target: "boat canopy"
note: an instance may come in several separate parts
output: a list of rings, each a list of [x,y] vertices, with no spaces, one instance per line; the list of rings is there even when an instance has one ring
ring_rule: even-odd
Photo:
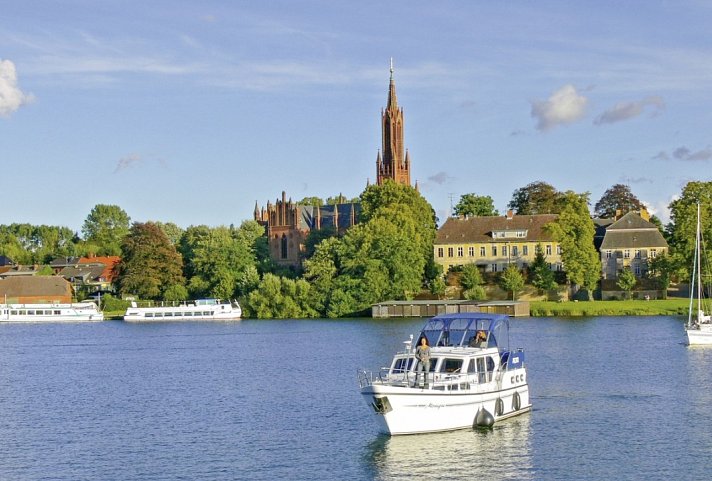
[[[476,347],[496,347],[501,351],[509,351],[509,318],[505,315],[473,312],[475,313],[444,314],[431,318],[422,329],[419,338],[425,336],[430,346],[475,347],[473,342],[477,335],[478,331],[483,331],[486,335],[486,343],[477,345]]]

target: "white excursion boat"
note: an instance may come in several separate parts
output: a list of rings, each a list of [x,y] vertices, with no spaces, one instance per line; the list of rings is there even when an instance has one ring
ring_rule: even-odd
[[[482,313],[441,314],[429,320],[421,331],[418,341],[425,337],[430,345],[430,369],[424,384],[415,385],[417,360],[412,337],[404,342],[405,350],[395,355],[390,366],[377,373],[361,370],[357,371],[360,391],[368,405],[372,408],[385,431],[393,435],[438,432],[477,427],[491,427],[493,423],[531,410],[523,349],[509,350],[509,320],[507,316]],[[478,335],[485,339],[477,343]]]
[[[96,304],[92,302],[78,302],[80,303],[62,304],[0,304],[0,322],[72,322],[103,321],[104,317],[103,312],[99,311]]]
[[[132,302],[131,307],[127,309],[123,318],[126,321],[178,321],[219,320],[223,321],[240,320],[242,312],[240,307],[237,301],[222,301],[219,299],[200,299],[190,302],[186,302],[173,306],[138,307],[136,303]]]
[[[688,345],[712,345],[712,318],[709,299],[704,299],[704,288],[702,282],[702,275],[701,271],[703,266],[702,255],[704,253],[700,219],[700,206],[698,203],[697,208],[697,216],[696,237],[694,254],[693,271],[690,286],[690,302],[688,312],[688,319],[686,325],[686,333]]]

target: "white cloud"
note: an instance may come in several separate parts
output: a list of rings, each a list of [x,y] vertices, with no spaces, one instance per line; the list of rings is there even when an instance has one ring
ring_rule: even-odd
[[[654,116],[664,109],[665,104],[661,97],[655,96],[651,96],[639,101],[618,103],[612,108],[604,112],[594,120],[594,124],[599,125],[622,121],[637,117],[643,113],[646,107],[651,107],[653,111],[651,116]]]
[[[34,97],[30,94],[26,94],[21,91],[17,84],[17,77],[15,65],[11,60],[0,60],[0,116],[8,116],[19,109],[19,107],[32,101]]]
[[[560,125],[570,124],[579,120],[585,115],[588,101],[586,97],[578,93],[573,85],[568,84],[562,87],[551,95],[547,100],[532,101],[532,106],[531,115],[538,120],[536,128],[541,131],[546,131]]]

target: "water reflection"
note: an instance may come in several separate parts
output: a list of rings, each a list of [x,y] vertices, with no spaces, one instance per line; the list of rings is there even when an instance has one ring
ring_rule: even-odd
[[[403,480],[417,475],[420,479],[479,479],[496,480],[515,479],[520,480],[533,479],[534,475],[532,461],[530,414],[496,424],[491,430],[463,430],[447,433],[400,436],[390,437],[386,435],[381,435],[367,445],[364,456],[367,469],[376,480]]]

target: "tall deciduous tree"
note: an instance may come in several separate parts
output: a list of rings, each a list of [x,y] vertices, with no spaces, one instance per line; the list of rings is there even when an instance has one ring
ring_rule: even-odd
[[[182,273],[182,260],[181,256],[165,234],[155,223],[134,223],[125,237],[121,246],[121,260],[116,267],[118,289],[123,294],[132,294],[144,299],[161,299],[166,291],[176,285],[181,285],[185,282]]]
[[[633,211],[640,211],[644,206],[640,200],[632,193],[629,186],[622,184],[615,184],[605,192],[595,205],[594,210],[595,215],[602,218],[609,218],[614,217],[618,214],[624,214]]]
[[[631,297],[631,293],[637,282],[637,280],[634,274],[631,270],[626,268],[620,271],[618,275],[618,279],[616,284],[620,289],[624,291],[624,297],[628,299]]]
[[[567,192],[564,196],[565,207],[562,211],[557,220],[549,225],[555,240],[559,241],[562,251],[562,259],[568,280],[576,285],[586,287],[590,300],[601,274],[601,264],[593,242],[595,228],[588,209],[588,194],[577,194],[573,192]]]
[[[82,231],[85,241],[97,249],[94,253],[98,255],[119,255],[121,252],[122,241],[129,231],[130,218],[126,212],[118,206],[114,205],[97,204],[92,210],[83,224]]]
[[[668,228],[669,234],[668,241],[670,245],[675,264],[686,270],[690,270],[692,266],[695,243],[695,239],[697,212],[697,205],[699,201],[700,207],[701,227],[703,238],[709,241],[712,237],[712,182],[702,182],[696,181],[687,183],[682,192],[680,198],[670,203],[670,224]],[[705,277],[712,275],[707,265],[703,265],[702,272]]]
[[[469,193],[461,196],[459,201],[454,208],[454,212],[456,216],[495,216],[499,215],[498,211],[495,209],[493,199],[489,196],[480,196],[473,193]]]
[[[564,205],[564,194],[558,191],[551,185],[542,181],[536,181],[514,191],[512,198],[508,204],[508,208],[513,210],[515,214],[520,215],[551,214],[559,213]]]

